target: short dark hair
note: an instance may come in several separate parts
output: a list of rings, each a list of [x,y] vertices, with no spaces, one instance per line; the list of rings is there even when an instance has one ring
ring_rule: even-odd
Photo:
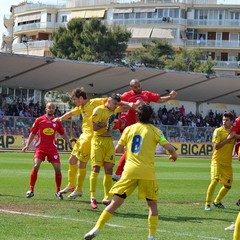
[[[152,107],[148,104],[144,104],[142,105],[138,108],[137,113],[139,121],[139,122],[144,123],[151,123],[151,120],[153,113],[154,112]]]
[[[226,112],[222,115],[227,118],[229,118],[232,122],[234,119],[234,117],[232,113],[230,112]]]
[[[73,90],[71,94],[71,98],[72,97],[74,96],[78,98],[83,97],[83,99],[87,99],[87,95],[83,88],[77,88]]]
[[[115,93],[113,93],[113,95],[112,93],[110,97],[118,102],[122,101],[121,100],[121,96],[119,94]]]

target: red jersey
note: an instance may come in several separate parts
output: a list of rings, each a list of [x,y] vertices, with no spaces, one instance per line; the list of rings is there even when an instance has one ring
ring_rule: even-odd
[[[160,99],[160,94],[151,92],[149,91],[143,91],[139,94],[135,94],[134,91],[130,90],[131,91],[126,92],[121,95],[121,99],[122,101],[131,102],[135,103],[139,99],[145,102],[145,103],[156,102]],[[121,118],[131,118],[133,124],[137,122],[136,110],[132,109],[129,110],[129,111],[121,113]]]
[[[55,118],[54,116],[50,119],[45,115],[42,116],[36,119],[31,129],[30,130],[31,133],[39,135],[35,144],[36,148],[48,151],[49,153],[49,150],[55,150],[57,149],[56,136],[57,131],[60,135],[64,135],[64,130],[63,126],[61,122],[55,122],[51,121]]]
[[[232,131],[238,133],[236,134],[240,134],[240,115],[235,121],[232,127]]]

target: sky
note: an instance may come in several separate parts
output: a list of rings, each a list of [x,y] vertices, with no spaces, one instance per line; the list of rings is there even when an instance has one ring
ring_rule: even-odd
[[[3,18],[5,14],[10,14],[10,9],[11,5],[17,5],[22,2],[24,2],[24,0],[0,0],[0,33],[0,45],[1,47],[2,39],[2,34],[5,32],[7,32],[7,29],[4,27],[3,22]],[[31,0],[26,1],[29,2],[38,3],[38,2],[50,4],[56,4],[61,1],[55,0],[39,0],[37,1]]]

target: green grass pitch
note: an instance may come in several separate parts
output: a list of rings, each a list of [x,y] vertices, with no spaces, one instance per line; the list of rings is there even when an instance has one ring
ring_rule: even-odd
[[[83,239],[84,234],[93,227],[104,207],[101,203],[97,210],[91,210],[89,203],[89,182],[90,164],[89,162],[87,176],[84,186],[83,196],[74,200],[68,200],[66,194],[63,201],[59,201],[54,195],[55,191],[54,172],[52,166],[47,162],[43,163],[39,172],[38,179],[35,189],[35,196],[31,199],[27,199],[25,195],[29,185],[29,175],[33,165],[33,153],[10,153],[0,152],[0,239],[16,240],[45,239],[49,240],[74,239]],[[209,213],[203,210],[206,193],[210,178],[210,158],[185,158],[181,157],[174,163],[168,161],[167,157],[156,157],[156,172],[159,184],[159,224],[157,234],[159,240],[231,240],[234,232],[224,231],[224,228],[231,224],[235,220],[239,210],[235,203],[240,196],[240,169],[238,160],[234,160],[234,182],[232,188],[223,202],[228,209],[218,209],[214,208]],[[148,235],[147,216],[148,212],[145,200],[137,200],[137,192],[133,193],[117,211],[96,239],[103,240],[146,240]],[[61,154],[63,179],[62,188],[67,185],[68,154]],[[103,196],[102,184],[103,170],[99,177],[98,200],[102,201]],[[220,184],[215,191],[220,189]]]

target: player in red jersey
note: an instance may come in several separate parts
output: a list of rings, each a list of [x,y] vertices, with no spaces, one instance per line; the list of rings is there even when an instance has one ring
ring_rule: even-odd
[[[240,116],[236,118],[234,122],[231,130],[231,134],[230,135],[232,134],[238,139],[235,145],[234,153],[237,155],[238,155],[238,159],[240,162],[240,140],[239,142],[240,138]],[[236,203],[236,205],[240,207],[240,198]]]
[[[26,193],[26,197],[30,198],[34,196],[34,190],[35,184],[37,180],[38,172],[41,164],[47,156],[47,159],[52,165],[55,171],[56,192],[56,196],[61,200],[63,199],[62,195],[59,193],[61,185],[62,177],[60,165],[60,159],[59,154],[57,149],[56,136],[57,131],[70,146],[70,142],[64,132],[64,129],[61,122],[53,122],[55,109],[55,105],[52,103],[47,103],[45,110],[46,114],[36,119],[31,129],[30,130],[30,134],[27,142],[25,146],[23,147],[22,151],[26,152],[36,135],[37,139],[35,144],[36,148],[34,155],[34,166],[31,172],[30,177],[30,190]]]
[[[132,79],[130,82],[130,91],[126,92],[121,95],[121,100],[123,101],[136,103],[138,101],[146,103],[150,103],[152,102],[159,103],[163,103],[175,98],[177,94],[177,92],[173,91],[170,92],[169,95],[162,97],[158,93],[154,93],[149,91],[143,90],[140,81],[137,79]],[[122,112],[120,116],[117,120],[115,124],[113,129],[118,129],[121,133],[126,127],[131,125],[137,122],[137,117],[136,110],[132,109],[130,109],[130,110],[126,112]],[[113,175],[112,178],[114,181],[118,181],[121,177],[125,163],[125,157],[126,153],[124,153],[121,157],[118,163],[118,167],[116,171]]]

